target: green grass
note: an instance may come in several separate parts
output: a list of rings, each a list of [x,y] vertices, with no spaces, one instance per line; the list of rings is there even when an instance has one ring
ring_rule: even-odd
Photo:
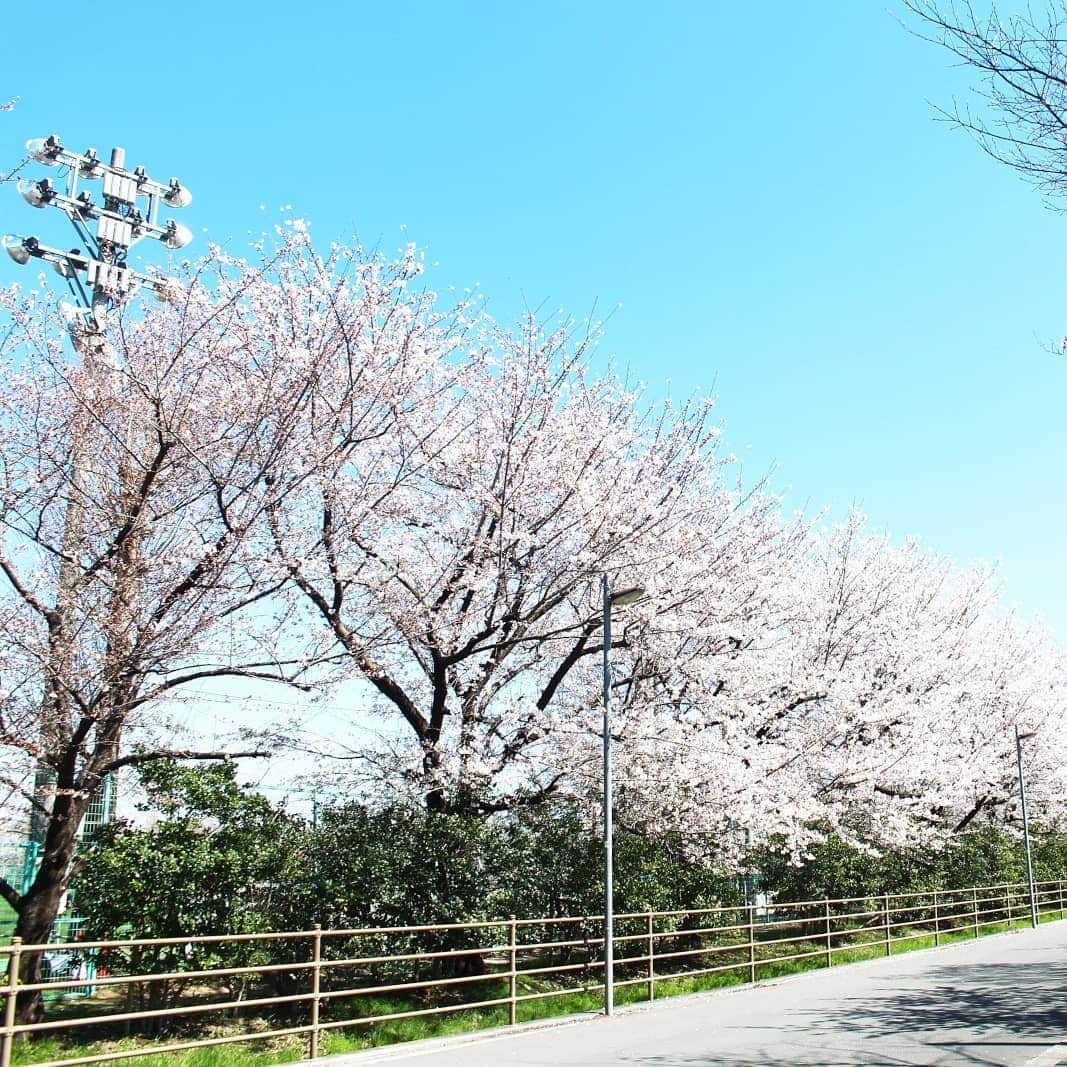
[[[52,1060],[146,1048],[145,1054],[120,1061],[135,1067],[263,1067],[300,1061],[308,1055],[308,1037],[300,1035],[280,1038],[166,1054],[152,1053],[147,1039],[134,1037],[115,1040],[79,1041],[74,1037],[50,1037],[15,1044],[12,1062],[17,1067]],[[380,1023],[355,1023],[349,1028],[322,1033],[319,1043],[320,1057],[433,1037],[451,1036],[508,1025],[507,1005],[486,1008],[459,1009],[445,1014],[391,1020]],[[714,974],[675,978],[656,976],[655,999],[709,991],[748,983],[750,973],[747,948],[730,951],[728,942],[721,943],[726,950],[713,957],[716,963],[735,965]],[[826,968],[824,939],[813,939],[794,945],[757,946],[756,977],[760,982]],[[516,1006],[518,1023],[601,1010],[603,993],[599,988],[521,1002]],[[886,945],[882,931],[857,929],[850,934],[834,934],[834,941],[863,938],[863,942],[834,950],[833,967],[886,956]],[[892,955],[975,939],[971,928],[943,932],[938,939],[929,928],[916,928],[908,938],[893,938],[890,945]],[[410,999],[381,997],[358,999],[360,1017],[404,1012],[422,1006]],[[647,1002],[647,983],[643,980],[616,989],[617,1005]],[[993,924],[979,930],[980,937],[1030,925],[1028,916]],[[520,979],[518,994],[550,991],[554,988],[544,979]],[[81,1004],[55,1005],[51,1019],[71,1012],[72,1024],[85,1007]],[[487,978],[486,999],[506,995],[506,982]],[[770,959],[774,952],[816,953],[805,959],[782,961]],[[1042,923],[1060,920],[1058,909],[1048,909],[1039,916]]]
[[[118,1062],[142,1067],[239,1067],[272,1067],[272,1065],[298,1062],[306,1056],[306,1047],[293,1043],[290,1048],[280,1047],[259,1051],[239,1046],[225,1046],[192,1050],[186,1053],[164,1054],[147,1054]],[[13,1065],[26,1065],[48,1060],[104,1053],[110,1054],[138,1047],[134,1042],[117,1041],[93,1045],[73,1044],[50,1038],[35,1042],[16,1044],[12,1060]]]

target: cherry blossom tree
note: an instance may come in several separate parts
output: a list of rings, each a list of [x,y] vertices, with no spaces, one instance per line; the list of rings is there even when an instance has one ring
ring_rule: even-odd
[[[394,775],[418,789],[430,809],[485,814],[539,801],[573,786],[573,761],[561,752],[597,742],[595,667],[601,646],[599,576],[609,572],[618,586],[642,586],[647,599],[635,620],[682,612],[704,589],[709,568],[723,588],[727,569],[757,565],[743,555],[769,554],[782,535],[768,518],[773,503],[729,483],[710,403],[696,400],[679,409],[643,407],[640,396],[610,376],[593,379],[585,369],[592,333],[578,333],[568,324],[547,328],[531,318],[513,333],[482,323],[479,345],[436,386],[433,418],[403,430],[394,445],[410,476],[372,515],[346,502],[349,478],[343,462],[327,468],[315,489],[314,515],[308,515],[309,494],[289,498],[270,515],[276,552],[299,594],[376,696],[375,711],[400,726]],[[707,611],[749,613],[748,629],[758,629],[751,581]],[[653,661],[637,658],[619,686],[632,688]],[[628,623],[619,642],[623,651],[638,631]]]
[[[313,642],[277,641],[284,611],[273,599],[277,589],[255,563],[266,508],[302,490],[305,479],[334,453],[351,457],[361,444],[388,435],[403,395],[449,345],[455,317],[432,315],[429,297],[407,292],[418,268],[412,256],[392,264],[342,248],[323,261],[300,233],[255,267],[214,252],[172,285],[169,303],[113,323],[102,340],[80,336],[72,348],[55,304],[38,290],[0,293],[5,322],[0,335],[0,527],[4,531],[0,556],[0,738],[12,778],[25,758],[51,769],[55,793],[43,811],[44,841],[37,875],[25,894],[0,879],[0,892],[18,914],[15,933],[28,943],[46,942],[74,862],[78,831],[87,807],[108,774],[155,757],[217,758],[227,753],[175,750],[159,720],[160,701],[190,681],[232,675],[305,685],[310,667],[322,658]],[[25,980],[31,981],[40,960],[27,953]],[[381,495],[381,480],[369,479],[365,490]],[[39,1002],[27,1001],[19,1010],[33,1015]]]
[[[783,834],[797,849],[830,828],[868,841],[896,843],[1011,812],[1011,726],[1052,724],[1065,687],[1062,657],[1041,633],[1000,608],[991,572],[958,568],[917,544],[869,534],[859,516],[826,531],[784,517],[764,487],[737,484],[709,401],[653,404],[617,377],[588,370],[596,329],[527,319],[513,332],[499,328],[466,301],[447,307],[421,285],[421,262],[411,249],[394,262],[339,247],[322,259],[295,225],[289,240],[255,267],[215,252],[168,287],[171,302],[112,324],[104,344],[70,347],[55,307],[37,291],[2,294],[0,409],[0,742],[12,785],[29,761],[49,767],[55,778],[39,875],[25,894],[0,881],[27,942],[46,941],[74,860],[79,824],[107,774],[155,757],[220,755],[177,748],[157,716],[161,701],[187,683],[230,674],[310,687],[341,676],[358,678],[395,745],[384,755],[336,739],[333,752],[374,762],[376,775],[437,811],[490,815],[564,794],[593,808],[600,781],[600,578],[644,591],[638,603],[618,609],[614,687],[619,816],[633,828],[702,834],[720,855],[740,851],[745,834]],[[1061,756],[1049,729],[1034,766],[1035,804],[1048,822],[1060,817]]]
[[[703,677],[692,655],[667,655],[675,677],[666,695],[676,710],[650,723],[635,718],[623,735],[620,776],[630,781],[622,798],[640,824],[684,826],[708,832],[725,851],[737,851],[744,838],[731,828],[780,836],[797,847],[831,829],[872,844],[897,845],[919,837],[936,838],[962,828],[979,815],[994,816],[1013,803],[1013,726],[1020,721],[1040,731],[1042,756],[1033,769],[1036,792],[1050,802],[1062,777],[1058,731],[1052,730],[1065,689],[1062,656],[1040,631],[998,608],[996,584],[989,569],[960,570],[912,540],[896,546],[888,538],[865,534],[859,516],[838,527],[808,535],[802,549],[786,559],[773,583],[779,602],[768,602],[752,641],[737,640],[738,653]],[[1063,818],[1062,804],[1045,802],[1041,814],[1048,822]]]
[[[999,609],[995,577],[987,568],[961,569],[919,545],[865,533],[860,516],[822,533],[781,522],[770,505],[715,488],[722,469],[713,465],[692,477],[693,500],[658,529],[654,555],[615,556],[614,565],[644,585],[647,597],[624,616],[616,658],[614,739],[619,770],[617,800],[623,823],[646,832],[680,829],[706,840],[719,859],[739,855],[748,835],[780,835],[798,849],[831,829],[875,846],[940,839],[977,818],[1010,815],[1014,793],[1013,725],[1047,729],[1032,773],[1036,806],[1049,824],[1063,818],[1054,723],[1065,682],[1061,657],[1040,630]],[[487,686],[472,724],[452,691],[447,693],[437,763],[407,764],[412,780],[449,783],[428,803],[484,813],[562,793],[595,805],[600,783],[599,613],[588,574],[566,603],[554,605],[552,629],[534,636],[538,654],[496,652],[514,672],[495,691]]]
[[[437,363],[413,419],[406,412],[358,463],[334,451],[302,494],[280,500],[268,510],[276,582],[283,578],[371,695],[368,705],[391,737],[383,752],[337,740],[330,752],[365,761],[399,793],[418,792],[430,810],[490,814],[564,794],[594,804],[600,782],[600,577],[646,590],[641,603],[620,612],[615,682],[620,812],[635,827],[703,832],[722,849],[748,832],[782,834],[799,846],[829,826],[887,843],[946,831],[1004,803],[1008,757],[1012,722],[1022,715],[1046,719],[1063,682],[1053,655],[1026,628],[999,611],[992,573],[959,569],[917,544],[866,534],[859,516],[822,534],[783,519],[772,496],[732,484],[707,402],[655,410],[610,375],[595,378],[586,371],[591,336],[529,320],[513,334],[479,321],[461,358]]]
[[[954,832],[982,812],[989,814],[1014,792],[1013,725],[1021,720],[1036,729],[1053,719],[1066,682],[1060,655],[1036,625],[1024,623],[1002,607],[994,573],[988,567],[959,568],[911,540],[895,546],[886,537],[862,536],[856,517],[823,539],[814,557],[824,578],[804,583],[818,599],[805,601],[808,636],[800,684],[829,693],[827,703],[839,712],[832,740],[809,772],[840,826],[864,825],[870,837],[896,843],[912,834]]]

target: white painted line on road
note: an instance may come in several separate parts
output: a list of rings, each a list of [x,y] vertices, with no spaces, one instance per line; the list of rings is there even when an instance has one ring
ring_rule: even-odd
[[[1067,1045],[1056,1045],[1049,1048],[1045,1051],[1032,1059],[1026,1060],[1022,1067],[1055,1067],[1065,1060],[1067,1060]]]

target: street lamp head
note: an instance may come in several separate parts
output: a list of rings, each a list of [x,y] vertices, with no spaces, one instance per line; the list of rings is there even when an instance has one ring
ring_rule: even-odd
[[[1015,729],[1016,735],[1019,740],[1031,738],[1037,735],[1037,731],[1033,729],[1027,729],[1016,724]]]
[[[611,593],[611,602],[613,606],[624,606],[633,604],[645,597],[646,591],[643,587],[637,586]]]

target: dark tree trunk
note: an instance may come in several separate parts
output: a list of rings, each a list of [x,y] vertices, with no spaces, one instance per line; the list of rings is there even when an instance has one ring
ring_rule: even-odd
[[[42,854],[42,860],[34,881],[19,903],[14,936],[19,937],[24,945],[40,945],[48,943],[66,890],[77,841],[77,832],[83,813],[83,805],[74,803],[70,795],[60,793],[55,799]],[[43,1018],[43,999],[39,989],[18,994],[15,1019],[19,1023],[37,1022]],[[19,985],[41,982],[42,952],[22,952],[19,965]]]

